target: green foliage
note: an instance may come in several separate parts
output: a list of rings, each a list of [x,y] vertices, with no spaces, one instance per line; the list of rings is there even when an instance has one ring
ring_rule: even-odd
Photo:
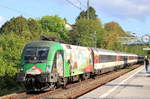
[[[0,29],[0,70],[0,91],[0,95],[5,94],[5,91],[11,88],[17,88],[18,86],[14,79],[15,75],[19,70],[19,66],[20,58],[22,51],[23,47],[29,42],[35,40],[39,40],[40,36],[43,35],[54,37],[67,41],[68,37],[67,35],[67,31],[65,28],[64,24],[65,21],[59,17],[57,16],[45,16],[40,19],[35,19],[31,18],[27,19],[21,16],[18,17],[14,18],[13,18],[9,21],[6,22]]]
[[[106,23],[104,26],[104,29],[108,32],[104,35],[106,35],[105,38],[105,39],[107,43],[105,43],[105,48],[107,49],[119,51],[124,52],[139,54],[144,55],[143,48],[143,46],[132,46],[122,45],[120,41],[119,42],[119,37],[131,37],[132,35],[124,31],[120,25],[116,22],[108,22],[110,23]]]
[[[8,34],[4,35],[5,34],[1,35],[0,36],[0,43],[1,47],[0,54],[0,61],[2,61],[1,63],[2,67],[3,71],[2,69],[3,72],[0,72],[0,75],[6,74],[10,76],[14,76],[14,75],[17,71],[17,69],[16,68],[19,62],[19,60],[22,50],[24,46],[28,41],[26,38],[18,36],[19,35],[13,34]]]
[[[32,39],[36,39],[40,38],[41,35],[43,31],[41,25],[34,19],[30,18],[29,17],[28,22],[29,29],[32,35]]]
[[[12,33],[8,33],[10,34],[4,34],[0,35],[0,65],[1,63],[0,72],[0,90],[7,90],[10,88],[17,87],[17,83],[16,83],[14,78],[16,73],[19,71],[18,65],[20,61],[20,56],[23,48],[26,43],[30,41],[24,37],[20,37],[19,35]],[[2,91],[2,93],[0,91],[0,95],[4,92]]]
[[[120,36],[126,36],[127,35],[120,25],[116,22],[108,22],[110,23],[106,23],[104,26],[104,29],[108,31],[108,32],[117,33],[119,37]]]
[[[24,17],[20,16],[16,18],[13,18],[9,21],[8,21],[4,24],[0,30],[0,33],[3,34],[10,33],[14,33],[18,35],[24,35],[23,32],[26,31],[24,32],[29,32],[28,22]]]
[[[70,36],[71,39],[71,43],[76,44],[82,45],[85,46],[95,46],[94,39],[97,37],[101,37],[97,35],[100,35],[101,33],[100,34],[101,26],[99,19],[89,19],[81,18],[79,19],[78,19],[75,25],[73,30],[71,31]],[[76,38],[78,39],[73,39]],[[95,33],[96,31],[96,35]]]
[[[96,12],[94,8],[92,7],[88,7],[90,8],[85,11],[81,11],[80,15],[77,17],[77,20],[81,18],[88,19],[97,19],[98,15],[97,17]]]
[[[66,33],[67,31],[65,27],[65,20],[60,18],[61,17],[59,17],[55,15],[56,16],[44,16],[40,19],[39,20],[40,25],[41,25],[43,30],[46,35],[58,37],[64,39],[66,37]]]
[[[85,46],[89,46],[94,47],[96,45],[100,46],[101,40],[100,42],[101,36],[102,35],[104,34],[101,32],[105,30],[101,28],[103,27],[102,26],[100,21],[101,20],[97,18],[96,12],[94,8],[90,7],[88,7],[90,8],[85,11],[82,11],[79,16],[78,16],[76,20],[76,24],[74,25],[73,29],[70,33],[69,35],[70,39],[70,41],[73,45],[74,44]],[[98,43],[96,44],[95,45],[95,41],[97,38]],[[78,39],[73,39],[76,38]]]

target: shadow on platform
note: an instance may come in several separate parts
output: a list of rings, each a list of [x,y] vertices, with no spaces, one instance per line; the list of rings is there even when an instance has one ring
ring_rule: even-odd
[[[143,85],[139,85],[127,84],[107,84],[103,86],[116,86],[129,87],[145,87]]]

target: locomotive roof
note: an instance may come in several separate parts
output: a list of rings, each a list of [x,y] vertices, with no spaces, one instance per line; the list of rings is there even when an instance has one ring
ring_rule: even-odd
[[[57,42],[49,41],[34,41],[32,42],[27,44],[25,47],[41,47],[45,46],[50,47],[51,44],[49,43],[55,43]]]
[[[100,48],[92,48],[93,51],[98,54],[105,55],[114,55],[127,56],[138,56],[136,54],[132,54],[123,52],[116,51],[108,50]],[[55,44],[53,43],[58,43],[60,42],[50,41],[34,41],[32,42],[27,44],[25,47],[40,47],[45,46],[50,47],[52,43]],[[85,46],[72,45],[74,46],[83,47]],[[86,48],[91,48],[89,47],[84,47]],[[62,44],[64,43],[59,43]],[[69,43],[68,45],[70,45]]]

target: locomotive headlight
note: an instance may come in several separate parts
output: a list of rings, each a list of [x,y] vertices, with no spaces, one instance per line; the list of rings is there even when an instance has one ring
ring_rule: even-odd
[[[49,66],[46,66],[46,72],[50,72],[51,70],[51,66],[47,65]]]
[[[23,70],[24,64],[20,64],[19,68],[20,66],[20,71],[23,72],[24,68]]]
[[[20,68],[20,71],[23,72],[23,68]]]

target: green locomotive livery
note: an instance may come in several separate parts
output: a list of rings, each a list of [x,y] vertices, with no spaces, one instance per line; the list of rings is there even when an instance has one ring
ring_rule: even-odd
[[[84,47],[66,44],[62,44],[58,42],[50,41],[35,41],[28,44],[24,47],[23,53],[21,57],[21,62],[20,64],[21,72],[17,74],[17,80],[18,82],[22,82],[24,83],[27,90],[48,90],[53,88],[56,86],[60,85],[65,86],[68,81],[73,81],[77,79],[78,79],[80,74],[85,77],[86,74],[93,72],[93,53],[91,49],[87,47]]]

